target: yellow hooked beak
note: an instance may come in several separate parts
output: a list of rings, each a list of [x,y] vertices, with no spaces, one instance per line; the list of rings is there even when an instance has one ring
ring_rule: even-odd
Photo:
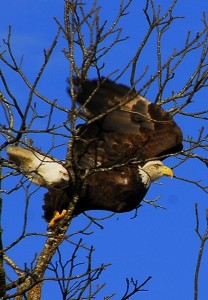
[[[172,169],[168,168],[170,167],[165,166],[161,166],[161,170],[162,174],[170,177],[173,178],[174,173],[173,173]]]

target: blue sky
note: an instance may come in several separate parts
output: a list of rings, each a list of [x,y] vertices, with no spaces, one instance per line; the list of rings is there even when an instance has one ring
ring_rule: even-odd
[[[162,178],[158,184],[153,184],[145,199],[154,199],[160,195],[159,205],[163,205],[166,209],[156,209],[144,203],[138,212],[138,217],[132,219],[134,212],[116,215],[102,222],[104,230],[94,225],[87,230],[94,234],[82,235],[85,244],[89,247],[93,245],[96,250],[93,256],[93,263],[95,267],[103,263],[113,263],[103,274],[99,283],[107,283],[97,299],[104,299],[104,296],[117,293],[116,299],[120,299],[125,290],[125,278],[133,277],[142,283],[149,275],[153,277],[145,287],[148,291],[136,295],[133,299],[150,300],[154,299],[167,300],[193,299],[193,285],[195,268],[200,242],[195,232],[195,218],[194,203],[199,202],[200,228],[204,231],[206,226],[205,213],[207,206],[207,194],[198,188],[185,182],[174,179]],[[30,80],[34,80],[43,60],[43,49],[49,47],[57,30],[53,17],[57,17],[62,23],[63,13],[63,1],[35,0],[37,1],[1,0],[1,9],[2,13],[0,21],[0,39],[6,38],[9,24],[12,26],[12,42],[15,55],[20,62],[23,54],[23,69]],[[123,68],[135,52],[147,28],[147,24],[142,11],[146,1],[134,1],[128,10],[129,14],[120,22],[123,29],[123,36],[129,36],[128,41],[118,45],[106,56],[104,69],[102,75],[107,75],[114,70]],[[202,12],[208,10],[208,2],[204,0],[179,0],[175,9],[175,15],[186,17],[175,21],[175,25],[165,35],[162,50],[165,58],[171,53],[173,48],[180,49],[184,43],[187,30],[191,30],[194,37],[202,28]],[[59,43],[38,87],[38,91],[52,99],[56,99],[61,106],[70,107],[70,103],[66,90],[66,79],[69,74],[69,65],[61,50],[66,46],[64,40],[60,39]],[[3,206],[3,240],[5,247],[21,234],[25,204],[25,191],[20,190],[5,196]],[[25,262],[29,265],[41,248],[44,242],[44,237],[30,236],[7,253],[23,269]],[[46,233],[46,224],[42,218],[42,198],[45,191],[42,187],[32,196],[29,203],[27,232]],[[202,180],[203,185],[207,185],[207,169],[198,162],[193,160],[175,169],[176,176],[188,178],[192,180]],[[171,95],[172,90],[178,90],[190,74],[197,62],[199,51],[194,54],[188,56],[175,79],[171,81],[165,92],[165,96]],[[21,107],[25,106],[28,97],[29,91],[13,72],[0,62],[0,67],[4,73],[11,89],[19,101]],[[138,74],[142,73],[145,66],[149,65],[149,74],[154,73],[157,65],[155,54],[155,36],[148,43],[137,70]],[[188,118],[176,117],[176,121],[180,124],[185,136],[197,137],[200,128],[204,125],[206,130],[206,121],[194,121]],[[200,274],[199,299],[203,300],[207,298],[207,273],[208,255],[206,246]],[[119,4],[118,0],[109,3],[103,0],[98,2],[101,7],[101,18],[112,21],[115,16]],[[193,102],[187,110],[191,112],[206,109],[207,88],[195,97]],[[34,134],[33,138],[35,146],[47,151],[51,144],[51,137]],[[43,299],[60,299],[56,285],[48,282],[43,291]],[[80,216],[73,221],[69,234],[81,229],[88,223],[86,217]],[[64,243],[61,247],[64,259],[69,259],[74,246]],[[4,189],[11,189],[17,184],[21,177],[11,177],[4,184]],[[66,146],[60,146],[53,154],[60,159],[64,159],[66,152]],[[38,109],[43,115],[48,113],[49,106],[36,99]],[[156,93],[154,84],[145,97],[153,101]],[[34,128],[39,129],[45,126],[44,119],[39,119],[34,124]],[[129,84],[129,70],[120,79],[121,83]],[[178,161],[173,159],[168,159],[165,163],[171,167]],[[80,261],[85,260],[87,253],[84,249],[80,254]],[[55,124],[65,115],[60,112],[54,119]],[[97,212],[92,216],[101,217],[109,214]],[[160,4],[163,12],[168,6],[168,2]],[[30,191],[37,190],[36,186],[27,184]],[[81,236],[73,236],[72,241],[77,241]],[[4,138],[0,135],[0,143],[5,142]],[[90,77],[96,76],[91,69]],[[0,50],[6,49],[3,42]],[[3,89],[1,81],[0,89]],[[16,121],[18,129],[18,117]]]

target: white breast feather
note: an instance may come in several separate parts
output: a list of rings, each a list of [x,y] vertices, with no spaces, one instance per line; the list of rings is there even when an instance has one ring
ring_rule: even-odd
[[[145,187],[149,187],[149,186],[151,183],[151,181],[149,176],[143,169],[139,168],[139,175],[142,181],[145,186]]]

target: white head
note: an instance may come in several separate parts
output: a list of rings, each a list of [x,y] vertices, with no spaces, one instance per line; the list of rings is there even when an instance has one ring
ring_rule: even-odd
[[[168,176],[173,177],[173,170],[163,164],[161,161],[157,160],[158,161],[150,161],[146,163],[143,167],[139,167],[139,173],[142,179],[143,183],[147,186],[151,185],[150,184],[164,175]]]

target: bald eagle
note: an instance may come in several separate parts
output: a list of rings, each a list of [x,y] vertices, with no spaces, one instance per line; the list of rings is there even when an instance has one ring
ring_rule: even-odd
[[[105,210],[115,212],[126,212],[137,208],[149,189],[151,183],[164,175],[173,176],[172,170],[164,165],[161,160],[182,150],[182,132],[169,113],[165,111],[158,105],[152,103],[138,94],[134,90],[105,78],[98,80],[81,80],[74,78],[76,101],[80,106],[80,110],[86,121],[76,129],[78,133],[74,140],[72,150],[64,164],[52,158],[34,151],[15,146],[8,147],[7,152],[11,160],[20,166],[22,173],[35,183],[48,189],[44,197],[44,218],[53,226],[60,217],[66,212],[75,190],[79,188],[79,199],[74,210],[75,216],[85,211],[92,210]],[[76,175],[76,180],[72,180],[71,173],[72,167]]]

